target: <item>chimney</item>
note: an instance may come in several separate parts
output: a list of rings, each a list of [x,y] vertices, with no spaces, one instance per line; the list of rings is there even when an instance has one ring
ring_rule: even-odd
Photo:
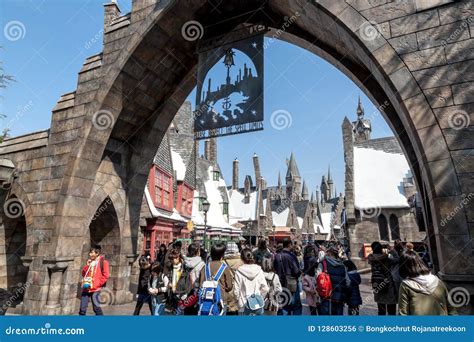
[[[260,187],[261,179],[261,174],[260,170],[259,159],[256,153],[254,153],[253,157],[253,161],[255,174],[255,178],[257,181],[257,187]]]
[[[110,0],[110,2],[105,4],[104,5],[104,31],[105,33],[107,27],[111,24],[112,20],[120,16],[121,14],[120,10],[116,2],[116,0]]]
[[[232,185],[232,189],[237,190],[239,189],[239,162],[237,158],[235,158],[235,159],[233,162],[233,170]]]
[[[206,160],[210,160],[210,149],[211,145],[210,144],[210,140],[206,140],[204,143],[204,157]]]
[[[209,139],[209,160],[210,161],[215,165],[217,164],[217,141],[215,137]]]

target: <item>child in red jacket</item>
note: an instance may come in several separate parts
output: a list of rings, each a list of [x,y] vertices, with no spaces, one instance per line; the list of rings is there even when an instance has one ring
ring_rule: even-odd
[[[91,248],[89,254],[89,258],[86,265],[82,268],[82,291],[79,315],[85,315],[87,310],[90,297],[92,300],[93,310],[96,315],[104,315],[100,306],[100,291],[105,285],[110,273],[109,270],[109,263],[101,253],[101,247],[97,245]]]

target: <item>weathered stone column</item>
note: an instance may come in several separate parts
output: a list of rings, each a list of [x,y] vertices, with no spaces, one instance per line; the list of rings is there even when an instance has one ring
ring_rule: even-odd
[[[74,261],[74,259],[70,257],[63,257],[61,258],[49,258],[44,260],[44,262],[47,266],[50,277],[50,279],[47,300],[43,308],[43,314],[52,315],[57,315],[61,313],[60,295],[61,293],[63,275],[70,263]]]

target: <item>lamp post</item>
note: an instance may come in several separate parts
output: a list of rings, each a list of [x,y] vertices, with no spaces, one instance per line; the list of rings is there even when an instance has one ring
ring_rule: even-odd
[[[204,198],[202,204],[202,208],[204,212],[204,235],[203,239],[204,243],[204,249],[207,250],[206,240],[207,230],[207,214],[209,210],[210,206],[210,204],[206,198]]]

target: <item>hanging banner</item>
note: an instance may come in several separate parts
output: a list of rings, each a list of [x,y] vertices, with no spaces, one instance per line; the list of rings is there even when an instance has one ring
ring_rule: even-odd
[[[200,43],[199,54],[199,62],[197,74],[196,109],[194,113],[194,123],[195,139],[204,139],[254,131],[263,130],[263,64],[263,38],[268,29],[261,25],[254,25],[245,27],[234,31],[224,37],[219,37]]]

